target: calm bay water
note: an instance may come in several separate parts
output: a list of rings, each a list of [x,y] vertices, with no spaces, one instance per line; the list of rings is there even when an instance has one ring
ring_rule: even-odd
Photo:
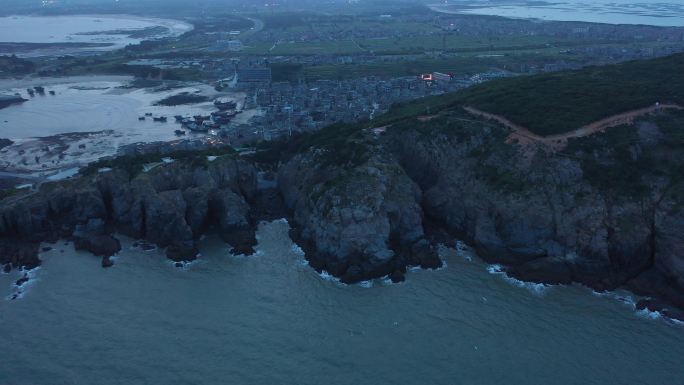
[[[160,33],[149,37],[160,37],[177,36],[192,30],[193,26],[182,21],[165,19],[149,18],[127,15],[79,15],[57,16],[21,16],[0,17],[0,42],[23,43],[94,43],[106,45],[102,47],[82,49],[71,49],[63,47],[56,50],[39,50],[32,52],[23,52],[19,56],[40,56],[47,53],[77,53],[83,51],[105,51],[123,48],[127,45],[140,43],[143,37],[130,37],[124,34],[125,31],[138,31],[149,28],[162,27],[166,28],[166,32]]]
[[[154,106],[155,103],[169,96],[187,92],[212,96],[216,94],[212,87],[198,83],[188,83],[188,87],[180,87],[163,91],[156,91],[152,89],[124,88],[133,78],[125,76],[84,76],[80,77],[50,78],[38,78],[26,80],[0,80],[0,93],[9,95],[18,94],[29,101],[11,106],[0,111],[0,137],[16,140],[67,133],[111,130],[125,137],[124,143],[174,140],[175,136],[173,131],[181,127],[173,119],[174,115],[190,116],[199,114],[207,115],[215,109],[212,102],[177,106]],[[48,94],[31,97],[25,90],[38,85],[43,86],[48,90],[56,92],[54,96]],[[144,121],[139,121],[138,117],[147,113],[157,116],[165,116],[169,119],[166,123],[154,122],[150,116]]]
[[[595,0],[591,1],[581,0],[537,1],[500,0],[496,1],[482,0],[458,0],[436,4],[431,7],[440,12],[499,16],[515,18],[536,19],[550,21],[578,21],[613,24],[639,24],[661,26],[684,26],[684,5],[681,1],[655,0]]]
[[[486,271],[488,267],[466,253],[446,251],[447,269],[411,272],[406,283],[394,285],[378,281],[364,286],[347,286],[322,278],[305,264],[301,252],[288,240],[286,222],[278,221],[260,227],[258,254],[252,257],[229,257],[226,246],[209,236],[204,242],[201,259],[185,269],[176,269],[158,252],[144,252],[126,247],[112,269],[102,270],[98,259],[60,244],[44,255],[45,262],[20,300],[0,300],[0,346],[5,354],[0,369],[0,384],[487,384],[683,384],[684,327],[637,314],[622,302],[576,287],[535,288],[519,286]],[[9,296],[14,275],[0,275],[0,288]]]

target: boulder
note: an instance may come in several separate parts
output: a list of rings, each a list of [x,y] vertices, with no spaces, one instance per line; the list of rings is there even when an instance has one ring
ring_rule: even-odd
[[[101,264],[103,268],[108,268],[113,266],[114,264],[110,257],[106,256],[105,255],[102,259],[102,260]]]
[[[28,274],[24,274],[21,278],[16,281],[15,284],[18,287],[20,287],[29,281],[29,279]]]
[[[172,244],[167,247],[166,254],[167,258],[175,262],[188,262],[196,260],[199,252],[194,246],[190,246],[181,244]]]
[[[15,268],[22,268],[30,270],[41,265],[41,262],[38,256],[40,245],[39,243],[5,240],[0,240],[0,264],[7,266],[11,266]]]
[[[89,252],[96,256],[100,256],[108,260],[108,258],[118,253],[121,249],[120,241],[111,235],[87,235],[87,236],[75,238],[74,243],[76,250],[84,250]],[[103,260],[103,267],[104,265],[104,259]]]

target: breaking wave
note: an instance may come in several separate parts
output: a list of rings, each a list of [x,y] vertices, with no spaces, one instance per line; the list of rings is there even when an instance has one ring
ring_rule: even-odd
[[[505,281],[517,287],[523,288],[528,290],[535,294],[540,295],[546,292],[550,287],[550,285],[539,283],[529,282],[525,282],[509,276],[505,271],[502,265],[498,264],[488,265],[487,270],[490,274],[495,275],[501,276]]]

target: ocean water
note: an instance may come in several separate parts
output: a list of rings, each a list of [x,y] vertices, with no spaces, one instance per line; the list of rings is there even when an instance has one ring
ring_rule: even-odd
[[[392,284],[379,280],[347,287],[308,268],[299,249],[289,241],[286,221],[276,221],[260,226],[258,253],[252,257],[229,256],[227,246],[210,236],[203,241],[201,259],[181,269],[173,267],[159,251],[144,252],[133,248],[128,240],[111,269],[101,269],[98,258],[73,251],[72,246],[59,243],[43,256],[45,262],[16,300],[0,299],[0,347],[4,353],[0,366],[0,384],[387,384],[683,384],[684,327],[648,314],[637,314],[620,294],[599,296],[581,287],[549,287],[522,284],[504,277],[495,266],[487,266],[467,251],[444,250],[447,267],[438,271],[411,271],[405,284]],[[17,292],[11,285],[18,275],[0,275],[0,289],[4,298]]]
[[[20,104],[12,105],[0,111],[0,137],[16,140],[67,133],[112,130],[125,139],[120,141],[127,143],[154,141],[165,141],[175,139],[174,130],[182,127],[174,120],[173,115],[206,115],[215,110],[212,101],[190,105],[170,106],[154,106],[155,103],[169,96],[184,92],[197,93],[210,97],[216,94],[212,87],[197,83],[190,83],[186,86],[158,92],[150,89],[123,88],[134,78],[125,76],[84,76],[60,78],[36,78],[28,80],[0,80],[0,93],[9,95],[18,94],[29,101]],[[39,85],[45,86],[46,94],[31,97],[25,89]],[[168,122],[154,122],[150,116],[144,122],[137,119],[149,112],[155,116],[167,116]],[[56,95],[50,95],[46,91],[54,91]]]
[[[212,130],[208,133],[185,130],[186,135],[176,136],[175,131],[182,128],[173,116],[208,115],[216,109],[213,103],[213,98],[222,97],[233,99],[242,107],[245,94],[240,92],[218,93],[212,87],[205,84],[189,82],[176,84],[176,88],[148,89],[126,88],[133,77],[121,76],[78,76],[61,78],[0,79],[0,94],[12,95],[17,93],[29,101],[0,109],[0,138],[12,139],[16,145],[0,150],[0,170],[43,177],[59,171],[68,170],[116,153],[121,147],[129,144],[179,140],[197,140],[216,135],[218,131]],[[209,101],[200,103],[175,106],[155,106],[161,99],[184,92],[206,96]],[[45,87],[45,95],[30,96],[26,89],[41,85]],[[258,112],[252,109],[241,114],[233,121],[245,122]],[[167,122],[154,122],[153,117],[166,116]],[[138,117],[146,117],[142,122]]]
[[[132,31],[161,26],[166,28],[167,32],[157,37],[178,36],[193,29],[192,25],[181,21],[124,15],[79,15],[57,16],[32,16],[22,15],[16,16],[0,17],[0,42],[23,43],[95,43],[108,45],[100,48],[75,49],[63,49],[59,52],[100,51],[119,49],[127,45],[140,43],[141,38],[133,38],[117,33],[121,31]],[[25,54],[22,56],[34,56],[34,54]]]
[[[485,0],[448,1],[433,5],[432,8],[441,12],[500,16],[514,18],[534,19],[550,21],[578,21],[615,24],[637,24],[661,26],[684,26],[684,3],[680,1],[664,0],[591,0],[526,1],[510,0],[489,1]]]

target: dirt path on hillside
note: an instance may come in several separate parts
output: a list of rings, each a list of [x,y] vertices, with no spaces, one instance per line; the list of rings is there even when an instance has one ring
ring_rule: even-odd
[[[464,110],[473,115],[495,121],[513,130],[506,141],[509,143],[518,143],[524,147],[528,147],[532,145],[541,145],[550,150],[555,151],[560,151],[566,147],[568,139],[584,137],[592,135],[598,132],[602,132],[609,128],[627,124],[633,124],[635,119],[659,111],[669,109],[683,110],[684,107],[676,104],[662,104],[638,109],[615,115],[602,119],[566,133],[547,136],[541,136],[532,132],[532,131],[525,127],[514,123],[504,117],[479,110],[473,107],[465,106]]]

